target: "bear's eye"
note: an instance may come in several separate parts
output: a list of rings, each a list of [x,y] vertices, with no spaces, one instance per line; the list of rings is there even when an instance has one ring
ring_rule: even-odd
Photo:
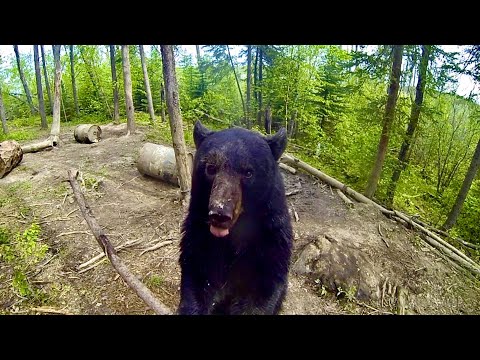
[[[253,175],[253,171],[251,170],[248,170],[244,171],[244,174],[245,178],[251,178]]]
[[[211,176],[215,175],[217,171],[217,169],[215,165],[211,164],[207,164],[206,169],[206,173]]]

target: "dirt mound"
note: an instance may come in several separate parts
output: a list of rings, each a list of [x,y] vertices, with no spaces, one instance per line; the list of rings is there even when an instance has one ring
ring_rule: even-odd
[[[86,263],[101,252],[78,209],[67,181],[67,169],[74,168],[81,172],[87,200],[100,226],[104,228],[114,246],[130,244],[118,253],[134,274],[147,285],[164,304],[175,310],[179,301],[180,270],[178,264],[180,226],[184,215],[178,200],[178,188],[138,173],[136,160],[146,138],[144,127],[128,137],[123,123],[119,126],[102,126],[102,141],[94,144],[79,144],[74,141],[73,128],[63,128],[60,146],[52,150],[25,154],[21,164],[0,181],[0,191],[11,191],[30,212],[26,215],[19,210],[19,204],[7,204],[0,209],[3,225],[20,221],[27,223],[35,219],[41,224],[41,240],[49,245],[49,250],[38,271],[29,280],[49,296],[45,304],[62,312],[76,314],[149,314],[153,313],[125,284],[105,258],[99,262]],[[480,314],[480,288],[478,280],[452,266],[435,250],[419,238],[416,234],[384,216],[372,206],[356,203],[352,209],[327,185],[304,173],[291,174],[282,170],[294,227],[295,240],[288,294],[283,309],[282,314],[379,314],[397,312],[399,293],[408,313],[423,314]],[[0,305],[6,313],[40,313],[26,301],[20,301],[7,285],[11,279],[1,277]],[[156,250],[148,250],[160,242],[165,244]]]

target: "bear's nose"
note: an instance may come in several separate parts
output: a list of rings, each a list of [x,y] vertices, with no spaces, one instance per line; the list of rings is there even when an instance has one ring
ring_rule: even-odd
[[[220,209],[209,210],[209,218],[212,222],[220,225],[231,221],[233,217]]]

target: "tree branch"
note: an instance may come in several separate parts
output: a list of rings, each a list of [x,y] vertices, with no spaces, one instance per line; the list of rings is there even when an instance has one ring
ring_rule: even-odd
[[[109,241],[102,228],[101,229],[94,217],[91,209],[86,202],[83,194],[76,180],[79,171],[73,169],[68,171],[68,178],[76,200],[84,217],[99,245],[104,251],[115,269],[123,279],[137,294],[156,314],[163,315],[170,315],[174,313],[163,304],[157,300],[151,291],[139,280],[132,274],[118,256],[114,248]]]

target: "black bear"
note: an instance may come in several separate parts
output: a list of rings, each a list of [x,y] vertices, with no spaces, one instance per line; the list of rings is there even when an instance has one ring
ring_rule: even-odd
[[[241,128],[234,128],[213,132],[197,121],[194,128],[194,141],[197,150],[193,162],[191,197],[188,212],[183,224],[180,252],[181,282],[181,298],[177,313],[182,314],[277,314],[280,310],[287,291],[288,275],[292,244],[292,227],[287,205],[283,181],[277,162],[285,149],[287,141],[285,128],[280,129],[275,135],[267,136]]]

